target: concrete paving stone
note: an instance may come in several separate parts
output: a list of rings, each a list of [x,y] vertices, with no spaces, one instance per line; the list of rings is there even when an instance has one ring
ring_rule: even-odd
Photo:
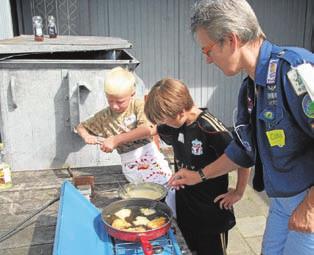
[[[235,252],[227,253],[227,255],[257,255],[252,251],[248,251],[246,252],[237,252],[233,253]]]
[[[228,255],[233,255],[242,254],[240,255],[247,254],[252,254],[249,252],[251,252],[250,248],[243,237],[240,233],[237,227],[235,227],[229,231],[228,245],[227,249]]]
[[[264,232],[266,221],[266,217],[264,216],[253,216],[255,217],[250,217],[238,218],[237,221],[237,227],[242,235],[242,236],[246,238],[251,237],[262,236]]]
[[[242,199],[235,204],[234,207],[235,214],[237,219],[240,218],[255,216],[265,216],[264,213],[263,207],[258,206],[255,202],[250,199],[246,198],[248,199]]]
[[[254,252],[254,254],[259,255],[261,254],[262,240],[263,239],[262,236],[259,236],[255,237],[247,238],[245,239],[248,244],[250,247]]]
[[[253,202],[254,202],[255,206],[259,209],[259,214],[257,215],[262,215],[266,217],[267,217],[269,208],[268,199],[264,193],[259,193],[252,190],[252,192],[249,191],[245,194],[247,194],[247,199],[248,199]]]

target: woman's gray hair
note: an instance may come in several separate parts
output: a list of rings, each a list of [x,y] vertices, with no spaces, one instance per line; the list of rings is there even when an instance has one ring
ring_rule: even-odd
[[[266,37],[260,26],[255,14],[253,10],[246,0],[204,0],[196,3],[193,9],[193,13],[191,17],[191,29],[194,34],[198,28],[204,28],[208,32],[208,36],[213,40],[219,42],[223,42],[224,38],[232,33],[236,33],[243,43],[260,38],[266,38]]]

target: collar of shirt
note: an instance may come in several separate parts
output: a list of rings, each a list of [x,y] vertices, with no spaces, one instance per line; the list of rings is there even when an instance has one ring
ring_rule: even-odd
[[[265,40],[262,44],[260,50],[259,57],[256,68],[255,75],[255,83],[261,86],[266,86],[266,82],[268,69],[269,62],[272,52],[273,46],[269,41]]]

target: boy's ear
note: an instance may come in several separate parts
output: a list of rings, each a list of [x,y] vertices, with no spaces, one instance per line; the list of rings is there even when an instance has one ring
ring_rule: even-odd
[[[180,119],[184,117],[185,113],[185,112],[184,108],[178,115],[180,118]]]
[[[134,91],[131,95],[132,98],[134,96],[136,92]]]

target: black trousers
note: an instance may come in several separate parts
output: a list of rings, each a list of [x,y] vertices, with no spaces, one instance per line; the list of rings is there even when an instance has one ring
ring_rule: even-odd
[[[195,233],[194,231],[181,231],[186,242],[189,248],[192,252],[196,251],[198,255],[224,255],[223,250],[223,242],[225,246],[225,250],[227,248],[228,238],[228,231],[221,234],[205,234],[207,235]]]

